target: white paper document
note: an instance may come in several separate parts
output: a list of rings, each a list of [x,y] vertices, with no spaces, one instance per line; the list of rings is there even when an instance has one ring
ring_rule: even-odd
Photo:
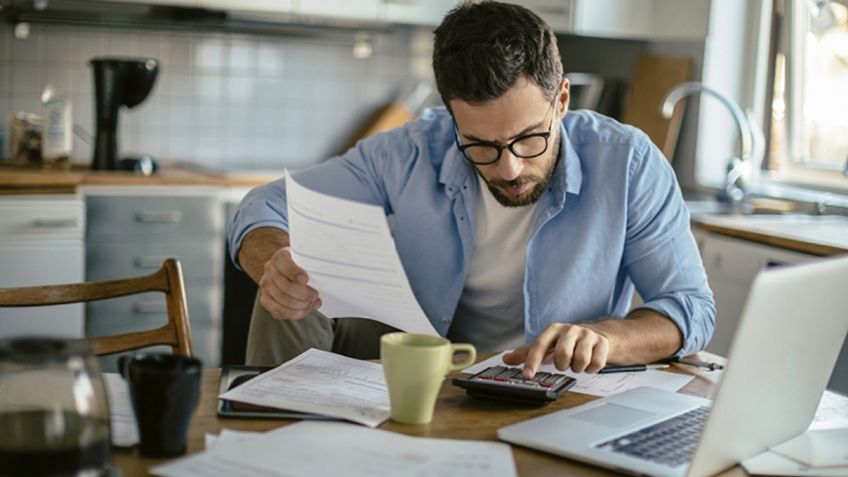
[[[552,364],[543,364],[538,370],[543,372],[564,374],[575,378],[577,381],[570,391],[605,397],[639,387],[645,386],[672,391],[678,391],[695,377],[689,375],[653,370],[646,371],[603,374],[583,373],[575,373],[570,370],[560,371]],[[505,351],[462,371],[466,373],[475,374],[491,366],[505,366],[502,357],[510,351]]]
[[[827,429],[848,427],[848,397],[842,395],[825,389],[821,399],[812,423],[809,429]]]
[[[103,373],[103,377],[106,388],[109,403],[111,430],[111,436],[112,444],[119,447],[129,447],[139,443],[139,437],[136,419],[129,394],[127,382],[117,373]]]
[[[318,475],[377,476],[513,477],[517,475],[511,449],[506,443],[413,437],[387,431],[364,428],[344,423],[305,421],[226,445],[216,445],[211,451],[186,457],[154,468],[152,473],[165,477],[216,477],[225,475],[312,476]]]
[[[337,417],[371,427],[375,427],[390,417],[389,398],[381,364],[350,358],[313,348],[272,370],[266,372],[223,394],[219,398],[257,405]]]
[[[373,319],[408,332],[437,334],[415,298],[394,244],[383,209],[376,206],[337,198],[310,190],[300,185],[287,173],[286,188],[290,240],[293,260],[310,275],[309,285],[320,292],[322,305],[319,311],[329,317],[364,317]]]

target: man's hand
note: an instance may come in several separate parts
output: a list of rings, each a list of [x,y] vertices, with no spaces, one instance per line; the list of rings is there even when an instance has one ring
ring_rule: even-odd
[[[529,347],[521,347],[503,356],[504,362],[509,365],[519,365],[524,363],[524,376],[529,379],[534,376],[542,362],[552,360],[558,369],[563,371],[569,368],[576,372],[597,372],[609,362],[619,365],[644,364],[671,357],[683,346],[683,336],[672,320],[650,309],[638,309],[633,311],[624,319],[606,319],[583,324],[554,323],[548,326]]]
[[[307,285],[309,278],[305,271],[296,265],[291,256],[291,248],[287,246],[280,249],[265,263],[262,276],[258,283],[261,291],[260,304],[276,319],[301,319],[322,305],[318,292]]]
[[[238,255],[240,264],[260,288],[260,304],[276,319],[301,319],[322,305],[317,291],[308,286],[309,276],[292,260],[288,234],[283,230],[271,227],[261,227],[250,232],[243,241]]]
[[[610,339],[603,334],[593,329],[590,325],[580,324],[553,323],[546,328],[529,347],[521,347],[503,356],[503,361],[509,365],[517,365],[524,363],[523,376],[528,379],[533,377],[543,362],[553,361],[557,369],[564,371],[570,367],[574,372],[584,372],[595,373],[606,365],[610,350]]]

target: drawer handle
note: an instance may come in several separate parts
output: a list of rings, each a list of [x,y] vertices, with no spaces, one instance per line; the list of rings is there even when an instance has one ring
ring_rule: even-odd
[[[32,221],[32,226],[38,228],[49,228],[53,229],[58,228],[75,228],[80,226],[80,218],[61,218],[51,219],[37,218]]]
[[[137,222],[148,223],[179,223],[182,218],[182,213],[178,210],[171,211],[136,211],[135,218]]]
[[[139,256],[134,258],[133,263],[138,268],[157,268],[161,267],[164,261],[171,257],[165,256]],[[179,259],[178,257],[173,257],[174,258]]]
[[[164,303],[156,301],[157,302],[137,302],[133,304],[133,308],[134,312],[138,313],[149,314],[158,313],[162,313],[166,312],[166,307]]]

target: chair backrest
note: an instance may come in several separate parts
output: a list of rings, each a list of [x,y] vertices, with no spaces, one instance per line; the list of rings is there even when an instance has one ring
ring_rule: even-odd
[[[177,259],[170,258],[165,260],[161,268],[153,274],[139,277],[96,282],[11,288],[0,288],[0,307],[40,306],[93,301],[155,291],[165,293],[168,323],[157,329],[133,332],[107,336],[90,337],[83,340],[91,344],[95,354],[100,356],[138,349],[154,345],[170,345],[175,354],[192,356],[190,333],[190,325],[180,264]]]

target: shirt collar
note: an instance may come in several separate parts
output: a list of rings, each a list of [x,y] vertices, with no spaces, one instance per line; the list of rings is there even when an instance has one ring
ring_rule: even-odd
[[[551,192],[558,203],[564,203],[566,193],[579,195],[582,184],[582,168],[579,157],[567,135],[563,122],[560,126],[562,144],[560,148],[560,156],[553,175],[549,184]],[[438,181],[444,185],[446,194],[450,197],[454,197],[468,185],[469,179],[473,180],[476,174],[472,166],[462,155],[455,143],[447,150]]]

